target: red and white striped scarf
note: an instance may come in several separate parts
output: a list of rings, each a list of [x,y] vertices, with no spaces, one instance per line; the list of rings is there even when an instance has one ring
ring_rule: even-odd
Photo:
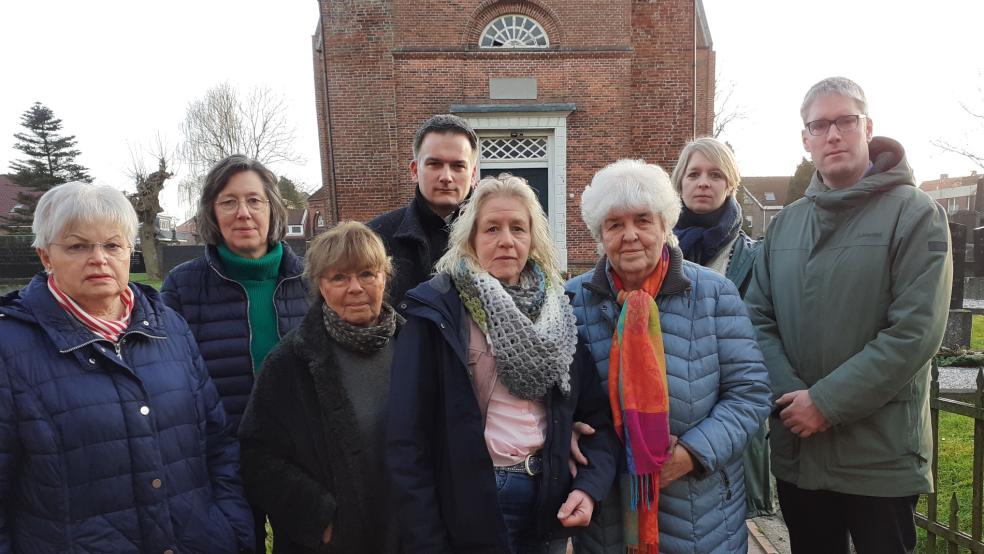
[[[125,310],[122,318],[118,320],[108,320],[93,316],[80,307],[76,302],[56,286],[53,276],[49,274],[47,284],[49,289],[60,306],[67,312],[72,315],[98,336],[109,341],[116,342],[129,325],[134,301],[133,291],[127,286],[121,294],[120,298],[124,305]]]

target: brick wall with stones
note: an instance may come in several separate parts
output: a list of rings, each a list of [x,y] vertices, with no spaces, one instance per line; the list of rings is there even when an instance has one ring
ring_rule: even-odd
[[[567,119],[567,236],[569,265],[591,264],[597,256],[594,244],[580,218],[579,195],[596,170],[619,158],[634,157],[661,164],[670,172],[681,146],[697,134],[705,134],[711,127],[713,84],[713,51],[695,47],[694,0],[543,0],[515,2],[496,0],[455,1],[369,0],[338,2],[321,0],[324,68],[315,33],[315,67],[325,186],[334,181],[340,218],[366,220],[384,211],[404,206],[414,191],[407,167],[412,155],[412,135],[420,123],[433,114],[449,112],[451,104],[530,103],[576,103],[576,109]],[[551,48],[538,51],[478,50],[479,33],[496,16],[519,12],[537,19],[549,35]],[[489,101],[489,78],[536,77],[538,99]],[[330,212],[328,201],[318,207]]]

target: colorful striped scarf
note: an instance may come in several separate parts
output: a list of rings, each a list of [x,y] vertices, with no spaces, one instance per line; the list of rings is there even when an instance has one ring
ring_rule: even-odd
[[[57,287],[53,275],[48,275],[47,286],[59,305],[99,337],[116,343],[129,325],[131,315],[135,297],[129,287],[125,288],[119,297],[124,307],[124,313],[122,318],[118,320],[109,320],[93,316],[86,311],[71,298]]]
[[[623,535],[627,553],[659,553],[658,509],[660,471],[670,452],[669,401],[665,356],[657,304],[654,299],[661,287],[669,266],[669,250],[664,247],[660,261],[639,290],[625,291],[620,278],[612,271],[618,302],[622,307],[612,342],[609,364],[609,395],[615,429],[625,448],[626,473],[620,476],[622,507]]]

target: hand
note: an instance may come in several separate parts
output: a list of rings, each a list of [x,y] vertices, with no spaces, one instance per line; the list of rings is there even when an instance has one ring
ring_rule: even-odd
[[[333,526],[329,525],[323,532],[322,540],[322,544],[329,544],[332,538],[332,532]]]
[[[571,442],[571,456],[569,460],[569,467],[573,478],[577,476],[577,465],[587,466],[589,463],[588,459],[584,456],[579,447],[579,440],[582,435],[591,435],[595,433],[594,428],[587,424],[582,422],[574,422],[572,431]]]
[[[590,522],[594,506],[594,500],[588,495],[581,490],[575,489],[569,495],[557,514],[558,518],[564,527],[570,527],[587,526]]]
[[[776,400],[776,405],[785,406],[780,412],[779,416],[784,426],[801,438],[806,438],[816,433],[826,431],[830,426],[824,415],[813,403],[808,390],[797,390],[785,394]]]
[[[672,434],[670,437],[670,456],[663,465],[660,472],[660,488],[664,488],[671,483],[691,472],[694,468],[694,462],[688,450],[678,444],[678,438]]]

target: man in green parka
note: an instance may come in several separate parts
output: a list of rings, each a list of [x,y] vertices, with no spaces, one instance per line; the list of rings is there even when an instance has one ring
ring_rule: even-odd
[[[948,311],[953,268],[945,210],[916,186],[902,146],[892,139],[872,136],[873,125],[862,88],[848,79],[836,77],[823,80],[809,90],[802,105],[802,140],[817,169],[805,197],[785,208],[772,222],[756,265],[746,300],[768,368],[776,407],[771,418],[772,470],[777,479],[779,501],[794,553],[847,554],[849,533],[859,554],[913,552],[916,540],[913,512],[918,495],[932,490],[930,461],[932,440],[928,398],[930,361],[942,342]]]

